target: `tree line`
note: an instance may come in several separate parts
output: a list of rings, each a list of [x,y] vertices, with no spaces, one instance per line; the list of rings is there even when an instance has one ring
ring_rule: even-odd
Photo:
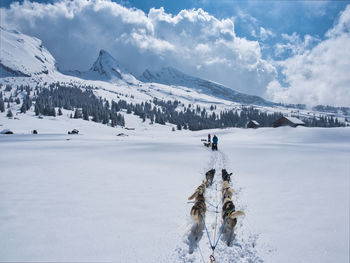
[[[80,118],[113,126],[125,126],[125,121],[121,111],[139,116],[143,121],[150,120],[150,123],[157,123],[162,125],[169,123],[176,125],[178,130],[184,129],[188,129],[193,131],[205,129],[236,127],[245,128],[248,121],[253,120],[258,121],[261,127],[272,127],[274,121],[283,116],[281,112],[268,113],[249,106],[243,106],[238,109],[216,111],[216,106],[211,105],[209,109],[202,108],[198,105],[189,104],[186,106],[179,100],[169,101],[155,99],[139,103],[134,103],[121,99],[117,101],[112,100],[111,103],[107,100],[96,96],[93,92],[93,87],[86,86],[82,87],[73,84],[66,86],[59,83],[53,83],[47,88],[36,86],[31,97],[33,89],[26,86],[18,86],[14,94],[25,93],[20,110],[23,114],[34,105],[34,110],[36,115],[54,116],[58,115],[62,115],[62,109],[70,110],[75,113],[70,115],[73,118]],[[345,125],[336,118],[327,116],[314,117],[312,118],[301,118],[308,127],[339,127]],[[3,95],[0,91],[0,111],[5,111],[5,102],[10,103],[8,99],[3,99]],[[20,103],[18,96],[14,101],[11,95],[12,102]],[[6,91],[11,91],[11,86],[6,86]]]

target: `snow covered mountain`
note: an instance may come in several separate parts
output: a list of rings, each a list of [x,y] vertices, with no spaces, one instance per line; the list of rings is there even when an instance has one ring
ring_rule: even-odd
[[[27,77],[42,74],[48,74],[56,70],[55,64],[55,60],[48,50],[43,46],[41,40],[21,33],[16,31],[7,30],[1,27],[0,28],[0,77],[21,76]]]
[[[85,72],[81,72],[76,70],[74,71],[68,71],[64,72],[64,73],[78,77],[91,80],[103,80],[113,82],[121,82],[119,81],[125,82],[129,84],[134,84],[138,83],[137,79],[127,70],[113,57],[106,51],[102,49],[99,53],[98,57],[89,70]]]
[[[39,39],[21,33],[16,31],[12,31],[1,28],[1,40],[0,77],[33,77],[38,76],[37,81],[42,82],[42,75],[50,75],[50,82],[60,81],[70,76],[78,77],[75,81],[83,80],[102,81],[119,85],[135,85],[144,87],[146,93],[154,89],[158,92],[169,94],[188,93],[185,97],[202,96],[207,96],[207,101],[214,101],[217,99],[236,102],[243,104],[251,104],[269,106],[274,104],[259,97],[240,93],[224,86],[210,81],[190,76],[175,69],[170,67],[164,68],[156,72],[146,70],[138,80],[113,57],[106,50],[100,50],[99,54],[96,60],[88,71],[82,72],[77,70],[61,72],[67,76],[58,74],[55,64],[55,60],[48,50],[44,47]],[[158,85],[148,84],[149,82],[156,83],[160,83]],[[146,82],[145,85],[140,81]]]
[[[170,67],[165,67],[157,71],[145,70],[139,79],[144,82],[150,82],[159,83],[167,85],[184,86],[195,90],[199,92],[219,98],[229,100],[240,103],[247,104],[254,104],[259,105],[272,106],[274,103],[267,101],[260,97],[246,94],[238,92],[222,85],[214,82],[191,76],[184,73],[174,68]]]

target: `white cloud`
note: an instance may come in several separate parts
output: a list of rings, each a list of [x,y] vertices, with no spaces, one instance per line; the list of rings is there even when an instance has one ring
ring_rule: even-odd
[[[264,41],[266,40],[270,37],[274,37],[276,35],[270,30],[266,29],[262,27],[260,27],[260,39]]]
[[[284,88],[277,81],[273,81],[268,85],[267,92],[268,96],[273,100],[293,103],[305,103],[310,105],[321,104],[325,104],[343,106],[350,106],[350,50],[349,46],[350,40],[350,6],[349,4],[343,12],[342,12],[338,21],[333,28],[326,33],[327,38],[310,50],[304,50],[298,51],[296,55],[278,63],[283,69],[282,71],[289,86]]]
[[[173,66],[185,72],[213,80],[227,85],[235,89],[252,94],[264,94],[266,86],[276,75],[275,68],[261,57],[261,47],[257,41],[252,41],[235,36],[234,19],[218,19],[201,9],[183,10],[174,15],[165,12],[163,8],[158,9],[152,8],[147,15],[143,11],[133,8],[127,8],[114,2],[98,0],[89,1],[85,0],[78,0],[72,1],[65,0],[50,4],[43,4],[26,1],[22,4],[12,4],[9,9],[1,9],[1,25],[10,28],[14,28],[25,33],[40,38],[56,59],[60,68],[67,69],[88,69],[95,59],[100,48],[106,49],[132,72],[139,75],[145,68],[154,68],[162,66]],[[270,32],[264,31],[264,35],[268,36]]]
[[[263,28],[265,27],[260,27],[258,31],[258,34],[255,29],[252,29],[251,32],[251,36],[256,37],[254,38],[258,38],[262,41],[264,41],[271,37],[274,37],[275,35],[271,30],[267,29]]]
[[[326,36],[330,38],[334,38],[338,36],[340,36],[347,33],[348,35],[350,32],[350,5],[347,5],[346,9],[341,13],[338,23],[330,30],[326,33]]]
[[[279,43],[275,44],[275,54],[277,57],[288,54],[289,55],[295,55],[304,53],[305,51],[310,49],[314,46],[321,40],[317,38],[310,35],[305,35],[303,40],[295,31],[292,35],[284,34],[282,34],[282,40],[284,40],[284,43]]]
[[[125,43],[129,43],[140,48],[142,50],[150,50],[156,53],[162,54],[163,52],[170,51],[175,51],[176,48],[170,43],[164,40],[156,38],[156,37],[146,34],[144,30],[134,30],[129,34],[131,35],[124,34],[126,33],[123,34],[121,39],[123,39]]]

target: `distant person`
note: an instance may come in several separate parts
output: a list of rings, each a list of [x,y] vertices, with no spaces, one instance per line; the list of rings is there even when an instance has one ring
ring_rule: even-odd
[[[211,140],[211,136],[212,135],[208,134],[208,141],[210,144]]]
[[[218,137],[215,135],[213,137],[212,150],[214,150],[212,151],[217,150]]]

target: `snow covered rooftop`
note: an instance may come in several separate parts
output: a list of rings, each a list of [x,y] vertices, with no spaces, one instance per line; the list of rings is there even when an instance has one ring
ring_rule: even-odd
[[[304,122],[299,119],[295,117],[293,117],[283,116],[291,122],[295,124],[306,124]]]

